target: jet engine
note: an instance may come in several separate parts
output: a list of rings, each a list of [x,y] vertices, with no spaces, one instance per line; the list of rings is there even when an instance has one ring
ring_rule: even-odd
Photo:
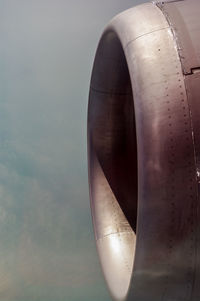
[[[113,18],[104,31],[100,40],[96,54],[91,80],[88,111],[88,153],[90,194],[92,215],[97,248],[105,280],[114,301],[200,301],[200,127],[200,0],[170,1],[156,1],[131,8]]]

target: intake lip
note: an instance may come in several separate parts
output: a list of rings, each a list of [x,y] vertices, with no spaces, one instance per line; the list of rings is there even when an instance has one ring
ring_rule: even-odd
[[[200,87],[199,57],[200,43],[197,37],[200,30],[200,2],[196,0],[186,1],[166,1],[159,5],[148,3],[132,8],[117,16],[108,24],[100,40],[95,59],[91,81],[88,111],[88,163],[91,206],[96,243],[104,276],[113,301],[132,301],[189,300],[198,301],[200,293],[200,244],[199,240],[200,234],[199,216],[200,206],[198,189],[200,153],[199,133],[200,123],[200,107],[199,103]]]
[[[135,122],[132,91],[129,73],[125,56],[119,39],[114,31],[108,30],[103,36],[99,45],[95,62],[90,91],[90,96],[88,120],[90,172],[91,198],[93,198],[91,203],[93,214],[97,245],[105,278],[109,288],[115,300],[123,300],[127,293],[131,276],[133,263],[136,234],[137,200],[137,152]]]

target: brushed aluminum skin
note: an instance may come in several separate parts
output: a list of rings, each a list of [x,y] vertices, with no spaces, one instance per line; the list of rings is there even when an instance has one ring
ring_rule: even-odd
[[[107,286],[114,301],[200,301],[200,295],[200,172],[200,16],[200,0],[195,0],[155,1],[134,7],[116,16],[107,26],[100,40],[95,59],[91,81],[88,111],[88,158],[91,207],[97,248]]]

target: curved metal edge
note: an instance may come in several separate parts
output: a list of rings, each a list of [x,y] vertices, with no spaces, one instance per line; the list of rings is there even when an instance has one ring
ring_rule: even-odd
[[[135,103],[139,159],[139,206],[135,263],[132,284],[128,300],[162,300],[187,298],[191,298],[195,267],[195,236],[191,220],[196,220],[195,206],[196,198],[195,168],[193,142],[189,107],[187,103],[187,98],[182,68],[175,41],[170,28],[166,28],[141,37],[130,44],[126,51],[132,76],[133,91]],[[183,238],[178,223],[182,223],[185,233],[190,232]],[[179,220],[179,215],[184,209],[189,211]],[[189,203],[193,206],[190,210],[186,209]],[[188,267],[184,262],[186,257],[188,261]],[[156,211],[160,218],[154,216]],[[189,188],[189,180],[193,182]],[[190,141],[187,145],[185,140]],[[175,188],[176,194],[172,193]]]
[[[196,174],[190,114],[180,59],[177,49],[177,45],[165,16],[155,5],[148,3],[129,10],[114,18],[104,32],[112,30],[117,34],[123,46],[131,77],[136,119],[138,152],[139,188],[139,200],[136,251],[133,273],[127,301],[168,300],[190,300],[192,295],[195,265],[195,236],[194,225],[192,221],[196,220]],[[93,89],[97,87],[93,81]]]
[[[157,13],[160,11],[155,11],[154,7],[150,4],[146,4],[139,6],[129,10],[119,15],[112,20],[104,32],[103,36],[108,32],[112,31],[117,34],[122,45],[124,49],[128,47],[132,42],[144,36],[157,31],[161,30],[166,27],[167,24],[166,21],[161,18],[159,18],[162,14]],[[105,93],[109,93],[109,91],[102,91],[102,88],[99,86],[98,79],[96,83],[94,76],[91,85],[91,91],[97,91]],[[149,25],[146,21],[147,20],[147,16],[151,12],[152,17]],[[93,220],[94,226],[96,221],[93,213]],[[144,21],[140,22],[140,26],[138,26],[138,21],[139,19]],[[98,242],[97,247],[99,251],[99,244]],[[99,235],[96,233],[96,238]],[[91,193],[91,187],[90,189],[90,195]],[[115,298],[115,296],[112,297]],[[112,295],[112,290],[111,293]]]

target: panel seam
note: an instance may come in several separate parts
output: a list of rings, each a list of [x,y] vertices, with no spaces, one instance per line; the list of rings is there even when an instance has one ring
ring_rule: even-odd
[[[139,36],[134,39],[130,41],[124,46],[124,50],[127,49],[130,44],[134,42],[140,38],[153,33],[167,29],[171,28],[168,26],[166,27],[165,27],[151,31],[152,32],[148,32]]]
[[[126,233],[131,234],[135,233],[133,232],[135,231],[121,231],[119,232],[113,232],[105,235],[96,239],[96,241],[102,240],[103,239],[112,235],[121,234],[128,234]]]

